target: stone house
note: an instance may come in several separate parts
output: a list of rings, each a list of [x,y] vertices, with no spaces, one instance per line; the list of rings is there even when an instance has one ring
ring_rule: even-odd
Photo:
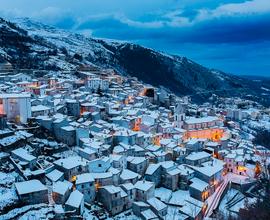
[[[31,204],[48,203],[48,190],[46,186],[42,184],[39,180],[34,179],[32,180],[21,182],[16,182],[15,185],[16,191],[20,200],[21,201],[26,204]]]

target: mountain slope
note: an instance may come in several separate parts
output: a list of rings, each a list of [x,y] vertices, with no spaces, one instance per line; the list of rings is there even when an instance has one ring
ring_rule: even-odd
[[[137,45],[130,44],[120,45],[113,45],[109,44],[105,41],[100,41],[106,48],[113,52],[113,58],[109,63],[109,65],[116,67],[122,72],[126,72],[131,75],[135,76],[144,81],[156,85],[156,86],[161,85],[179,94],[188,94],[196,92],[201,92],[205,91],[222,89],[241,88],[241,84],[234,79],[238,77],[229,76],[224,73],[206,68],[184,57],[175,56],[171,56]],[[106,64],[101,57],[97,60],[101,64]]]
[[[80,65],[88,65],[100,67],[108,67],[113,68],[123,74],[134,76],[147,83],[153,84],[155,86],[162,86],[179,95],[191,94],[218,93],[232,95],[239,95],[250,88],[250,82],[239,77],[223,73],[223,72],[206,68],[184,57],[169,55],[131,43],[103,40],[86,37],[82,35],[56,29],[46,25],[26,19],[20,19],[16,20],[16,24],[0,19],[0,56],[10,62],[17,68],[26,68],[56,70],[74,70]]]

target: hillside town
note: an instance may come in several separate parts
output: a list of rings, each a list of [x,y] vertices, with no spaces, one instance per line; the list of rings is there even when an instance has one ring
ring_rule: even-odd
[[[111,69],[100,69],[89,66],[81,66],[74,72],[30,70],[13,70],[11,63],[5,62],[0,65],[0,213],[0,219],[86,219],[141,219],[145,220],[164,219],[188,219],[197,220],[214,218],[219,215],[228,216],[237,216],[240,209],[245,208],[246,204],[254,203],[261,196],[257,186],[258,180],[263,177],[269,179],[270,150],[252,142],[256,134],[255,127],[260,125],[270,130],[270,111],[257,102],[238,98],[226,98],[213,95],[202,104],[197,104],[188,96],[178,97],[165,89],[151,86],[143,83],[136,78],[122,75]]]

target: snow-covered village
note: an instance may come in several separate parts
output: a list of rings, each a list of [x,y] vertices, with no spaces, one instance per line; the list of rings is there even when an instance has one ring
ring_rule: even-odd
[[[111,0],[71,1],[1,0],[0,17],[0,220],[65,220],[270,220],[270,98],[269,57],[270,53],[269,28],[269,0],[215,1],[191,1],[159,0],[135,1]]]
[[[253,143],[256,124],[270,125],[269,109],[265,109],[257,103],[248,100],[211,97],[212,104],[206,102],[201,105],[196,105],[187,97],[178,97],[163,90],[140,82],[136,78],[121,76],[111,69],[98,70],[90,67],[81,67],[74,73],[49,71],[41,77],[36,77],[39,72],[11,74],[11,65],[6,63],[1,66],[0,121],[1,132],[0,137],[0,194],[0,219],[15,219],[22,217],[29,219],[34,216],[39,219],[50,218],[62,219],[66,218],[105,219],[202,219],[220,215],[225,216],[234,216],[249,203],[255,202],[262,192],[258,187],[259,178],[269,178],[269,150]]]

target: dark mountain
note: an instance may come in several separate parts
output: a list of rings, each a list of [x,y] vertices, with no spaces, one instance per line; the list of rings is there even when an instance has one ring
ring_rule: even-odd
[[[203,92],[236,88],[237,89],[242,88],[242,80],[236,76],[228,75],[219,71],[208,69],[192,61],[185,57],[181,57],[173,55],[167,55],[139,45],[130,44],[118,45],[113,46],[105,41],[99,41],[103,46],[114,53],[113,59],[107,64],[111,66],[117,67],[120,72],[125,72],[155,86],[161,85],[179,94],[194,94],[194,92]],[[106,64],[101,57],[95,60],[102,64]]]
[[[165,54],[142,46],[130,43],[97,39],[86,37],[82,35],[59,30],[43,24],[26,19],[15,20],[15,24],[0,18],[0,57],[12,63],[15,68],[39,69],[52,70],[74,70],[80,65],[90,65],[103,68],[104,67],[114,68],[122,74],[133,76],[147,83],[157,86],[162,86],[179,95],[191,95],[202,99],[214,93],[222,95],[237,96],[250,94],[260,99],[261,93],[269,94],[267,90],[270,86],[266,85],[261,89],[259,84],[253,80],[239,77],[204,67],[192,61],[185,57]],[[255,84],[256,89],[253,89]]]

